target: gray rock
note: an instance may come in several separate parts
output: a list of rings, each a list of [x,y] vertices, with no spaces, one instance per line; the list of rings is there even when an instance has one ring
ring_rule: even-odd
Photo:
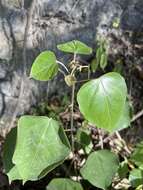
[[[138,0],[134,1],[131,1],[129,5],[123,12],[122,16],[121,17],[121,25],[123,29],[137,32],[143,32],[143,4],[142,0]]]
[[[7,72],[7,70],[4,64],[5,63],[1,64],[3,63],[0,63],[0,80],[5,79]]]
[[[12,59],[12,41],[10,35],[10,29],[9,29],[7,21],[4,19],[0,19],[0,42],[1,40],[0,47],[0,58],[6,60],[10,61],[8,60]]]
[[[34,59],[39,52],[48,49],[55,51],[57,56],[64,62],[70,58],[57,51],[56,45],[59,43],[74,39],[77,39],[82,41],[93,47],[97,44],[95,41],[98,36],[102,37],[106,37],[109,42],[110,52],[115,55],[119,53],[124,54],[123,47],[126,43],[128,47],[131,43],[130,38],[126,38],[124,34],[127,30],[139,32],[142,31],[143,21],[143,0],[127,0],[123,1],[119,0],[71,0],[36,0],[32,1],[26,0],[21,2],[14,0],[2,0],[0,3],[0,60],[2,67],[0,64],[0,98],[0,109],[1,117],[0,126],[5,126],[6,120],[9,124],[16,109],[18,110],[16,115],[20,115],[29,110],[31,106],[35,104],[43,98],[47,99],[50,94],[57,92],[61,94],[65,93],[63,82],[61,76],[57,77],[49,83],[44,83],[31,80],[28,78],[31,65]],[[26,51],[24,51],[23,44],[27,19],[29,20],[27,36]],[[115,18],[119,18],[121,22],[121,28],[115,30],[112,25]],[[122,41],[118,48],[115,44],[114,38],[111,37],[113,36]],[[131,55],[132,53],[130,49],[127,51]],[[32,9],[29,7],[33,6]]]

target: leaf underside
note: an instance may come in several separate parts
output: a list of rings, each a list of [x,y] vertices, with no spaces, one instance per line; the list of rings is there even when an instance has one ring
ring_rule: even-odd
[[[25,116],[21,117],[18,123],[18,128],[17,141],[15,150],[12,161],[15,165],[13,171],[12,170],[8,173],[10,180],[19,179],[19,178],[23,180],[23,182],[25,182],[29,180],[37,180],[45,175],[64,161],[69,154],[70,152],[70,146],[66,136],[63,130],[58,124],[56,121],[50,118],[42,116]],[[16,171],[18,171],[17,175],[16,176]]]
[[[62,44],[57,45],[57,48],[62,51],[64,52],[71,53],[79,54],[83,54],[87,55],[92,53],[92,48],[89,47],[85,44],[84,43],[77,40],[75,40]]]

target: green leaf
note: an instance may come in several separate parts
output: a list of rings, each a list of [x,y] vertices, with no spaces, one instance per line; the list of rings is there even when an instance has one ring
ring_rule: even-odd
[[[98,66],[100,64],[101,54],[102,56],[103,50],[102,46],[101,46],[97,49],[96,54],[96,59]]]
[[[100,67],[104,70],[107,65],[108,61],[107,63],[107,57],[106,53],[102,53],[100,61]]]
[[[15,166],[7,173],[9,180],[10,183],[15,180],[22,180],[22,177],[21,177],[19,172],[16,166]]]
[[[143,190],[143,185],[139,185],[135,190]]]
[[[131,156],[131,161],[135,163],[137,166],[143,170],[143,141],[142,141],[138,144],[137,144],[135,149],[132,155]]]
[[[125,104],[127,93],[127,89],[126,84],[124,79],[121,75],[117,73],[112,72],[104,75],[99,78],[90,81],[84,84],[80,89],[77,95],[77,99],[79,106],[81,112],[87,120],[93,124],[95,124],[98,128],[102,128],[105,129],[110,132],[114,131],[117,127],[117,125],[123,112]]]
[[[99,64],[98,63],[96,59],[94,58],[91,63],[91,69],[93,73],[95,73],[97,69]]]
[[[126,178],[129,171],[128,164],[126,160],[122,162],[121,161],[120,166],[118,172],[119,176],[121,179]]]
[[[63,159],[62,161],[60,161],[49,166],[42,171],[38,177],[38,179],[40,179],[47,175],[50,171],[54,169],[58,166],[62,164],[64,161]],[[62,127],[60,127],[59,130],[58,134],[59,134],[61,141],[62,139],[63,144],[67,145],[70,149],[70,146],[67,136],[66,136]]]
[[[31,70],[30,77],[40,81],[47,81],[51,79],[57,74],[58,70],[58,64],[56,62],[56,58],[54,53],[50,51],[45,51],[41,53],[35,60],[32,66]]]
[[[83,54],[87,55],[92,53],[92,48],[89,47],[85,44],[77,40],[74,40],[72,41],[58,45],[57,46],[58,49],[64,52],[79,54]]]
[[[88,155],[91,151],[93,146],[91,137],[90,133],[88,129],[80,128],[79,128],[76,135],[76,141],[78,145],[79,148],[83,148]]]
[[[129,104],[129,102],[126,102],[124,107],[123,112],[117,124],[117,128],[114,130],[117,131],[122,130],[130,126],[131,118],[131,108]]]
[[[56,178],[58,179],[53,179],[49,184],[46,189],[47,190],[83,190],[82,185],[81,187],[80,183],[73,181],[69,179],[63,178]]]
[[[64,160],[62,161],[61,161],[55,164],[51,165],[43,170],[38,177],[38,179],[41,179],[45,176],[51,171],[57,167],[58,166],[62,164],[63,164]]]
[[[107,150],[100,150],[90,154],[83,168],[81,168],[80,172],[84,179],[88,180],[91,184],[99,188],[103,189],[107,189],[111,184],[112,180],[116,173],[118,169],[119,165],[119,161],[117,155]]]
[[[130,173],[129,178],[130,184],[131,182],[132,187],[138,187],[138,186],[143,184],[143,170],[137,169],[133,169]]]
[[[50,118],[41,116],[24,116],[22,117],[21,117],[18,123],[18,131],[16,147],[13,157],[13,162],[16,166],[23,181],[24,182],[28,181],[29,180],[33,180],[31,181],[37,180],[42,171],[48,168],[49,166],[49,171],[51,171],[53,166],[53,170],[58,163],[60,163],[66,159],[70,152],[70,146],[68,141],[63,130],[58,124],[56,121]],[[45,175],[49,172],[47,171],[46,171]],[[13,178],[13,176],[10,177]]]

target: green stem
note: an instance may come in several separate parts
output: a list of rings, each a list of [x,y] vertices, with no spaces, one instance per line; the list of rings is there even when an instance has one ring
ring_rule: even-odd
[[[74,155],[74,136],[73,132],[74,126],[73,127],[74,121],[73,115],[74,113],[74,104],[75,90],[75,84],[72,85],[72,90],[71,105],[71,124],[70,122],[71,126],[71,141],[72,151]],[[76,53],[74,53],[73,61],[75,64],[76,60]],[[74,75],[74,73],[77,67],[75,66],[72,71],[71,74],[72,75]]]
[[[75,84],[73,84],[72,87],[72,91],[71,106],[71,145],[73,156],[73,161],[74,167],[75,175],[78,176],[77,171],[77,165],[75,159],[75,155],[76,157],[74,150],[75,152],[74,141],[74,105],[75,91]]]
[[[73,135],[74,125],[73,127],[74,121],[73,115],[74,113],[74,104],[75,90],[75,84],[73,84],[72,87],[72,91],[71,104],[71,141],[72,151],[74,154],[74,133]]]

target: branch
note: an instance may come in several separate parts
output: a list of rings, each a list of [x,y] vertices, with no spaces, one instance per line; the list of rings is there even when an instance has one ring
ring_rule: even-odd
[[[132,122],[134,122],[138,119],[143,116],[143,110],[142,110],[135,115],[133,117],[131,121]]]

